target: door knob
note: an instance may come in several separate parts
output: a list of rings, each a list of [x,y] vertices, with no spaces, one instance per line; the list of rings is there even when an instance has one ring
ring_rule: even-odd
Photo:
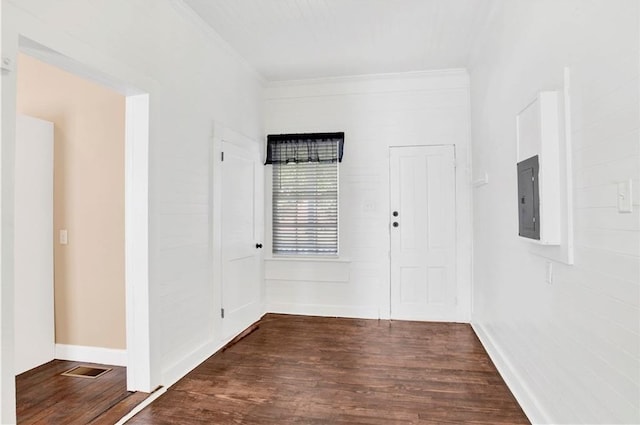
[[[399,225],[399,223],[397,222],[393,222],[393,227],[398,227]]]
[[[256,243],[256,249],[261,249],[263,246],[261,243]]]

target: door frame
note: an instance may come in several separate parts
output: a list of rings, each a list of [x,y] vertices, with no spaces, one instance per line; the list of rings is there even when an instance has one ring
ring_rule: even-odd
[[[149,392],[153,390],[151,363],[149,278],[149,198],[148,194],[149,178],[149,94],[127,82],[95,70],[90,66],[39,43],[19,33],[11,50],[16,53],[21,52],[69,72],[81,78],[97,83],[125,95],[125,244],[124,249],[125,263],[127,382],[127,390]],[[15,97],[17,66],[12,69],[3,71],[3,90],[9,87],[14,96],[3,98],[2,122],[2,224],[0,230],[0,237],[2,241],[2,279],[4,288],[2,294],[2,329],[14,329],[14,301],[12,296],[14,284],[13,269],[13,216],[7,212],[13,210],[14,173],[16,101]],[[15,420],[15,389],[13,363],[13,332],[9,338],[3,337],[1,350],[2,364],[2,402],[0,406],[2,422]]]

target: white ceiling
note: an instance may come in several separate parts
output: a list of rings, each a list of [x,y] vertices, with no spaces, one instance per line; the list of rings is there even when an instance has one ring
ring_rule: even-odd
[[[488,23],[492,0],[182,0],[191,8],[268,81],[398,72],[465,67],[475,40]]]

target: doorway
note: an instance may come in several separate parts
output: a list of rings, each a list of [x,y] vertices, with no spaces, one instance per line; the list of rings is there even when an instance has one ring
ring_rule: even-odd
[[[126,342],[127,389],[131,391],[152,392],[150,365],[148,263],[148,159],[149,95],[131,86],[89,68],[70,58],[23,37],[19,38],[19,47],[21,52],[31,57],[69,72],[82,78],[112,89],[125,96],[124,185],[124,252],[125,262],[124,267]]]
[[[29,140],[22,136],[29,127],[18,126],[16,130],[15,181],[15,234],[16,330],[23,324],[17,320],[20,311],[30,311],[32,317],[37,317],[36,299],[46,291],[35,291],[28,297],[17,298],[27,274],[16,266],[29,262],[34,269],[51,269],[50,262],[34,258],[30,251],[40,244],[34,242],[30,250],[20,250],[31,226],[26,220],[37,222],[36,208],[26,208],[20,201],[27,190],[32,194],[48,186],[54,188],[53,195],[49,194],[49,206],[43,204],[38,210],[52,214],[53,228],[44,232],[48,236],[57,236],[45,246],[53,247],[54,271],[55,302],[55,355],[48,359],[77,360],[119,366],[126,366],[124,258],[124,172],[125,98],[122,94],[24,54],[20,54],[17,63],[17,113],[50,121],[55,137],[25,152]],[[30,189],[24,187],[24,168],[32,168],[36,155],[43,154],[48,145],[55,153],[48,158],[53,169],[48,178],[32,184]],[[20,345],[20,335],[16,332],[16,361],[33,350],[32,344]],[[24,123],[24,116],[19,115],[18,124]],[[37,174],[32,170],[29,174],[35,178]],[[32,119],[28,126],[36,126]]]
[[[390,147],[390,186],[391,295],[391,318],[403,320],[455,321],[457,306],[456,263],[456,198],[455,175],[455,151],[453,145]]]

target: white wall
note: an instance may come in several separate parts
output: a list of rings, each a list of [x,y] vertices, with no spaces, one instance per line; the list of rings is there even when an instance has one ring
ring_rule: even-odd
[[[314,261],[271,259],[271,167],[266,170],[265,270],[267,311],[289,313],[372,318],[388,318],[390,305],[389,234],[389,146],[455,144],[458,166],[456,171],[458,234],[457,246],[459,321],[469,320],[470,280],[470,202],[468,170],[469,109],[468,102],[468,75],[462,70],[402,74],[299,81],[271,84],[266,91],[266,132],[270,134],[345,131],[345,149],[343,161],[339,167],[339,259]]]
[[[16,60],[20,35],[40,43],[114,79],[150,94],[149,186],[149,255],[152,373],[152,385],[169,384],[208,355],[219,345],[219,288],[214,287],[212,279],[210,147],[214,121],[254,139],[262,134],[262,83],[258,76],[223,43],[202,28],[193,18],[179,12],[181,6],[171,1],[117,0],[82,1],[4,0],[2,4],[2,55]],[[11,359],[11,334],[4,331],[12,326],[12,218],[11,214],[16,83],[14,72],[2,74],[2,329],[2,408],[0,422],[7,423],[13,420],[12,394],[13,390]]]
[[[639,189],[640,185],[639,34],[639,2],[632,0],[561,1],[497,1],[493,21],[480,41],[470,69],[474,175],[489,174],[489,184],[473,190],[474,227],[474,300],[473,323],[530,418],[539,423],[640,423],[640,238]],[[564,65],[570,67],[572,79],[572,120],[575,239],[575,264],[571,266],[553,261],[553,284],[545,283],[546,259],[532,253],[531,243],[517,237],[515,116],[540,90],[562,90]],[[632,214],[618,214],[616,207],[616,182],[633,178],[635,206]]]

